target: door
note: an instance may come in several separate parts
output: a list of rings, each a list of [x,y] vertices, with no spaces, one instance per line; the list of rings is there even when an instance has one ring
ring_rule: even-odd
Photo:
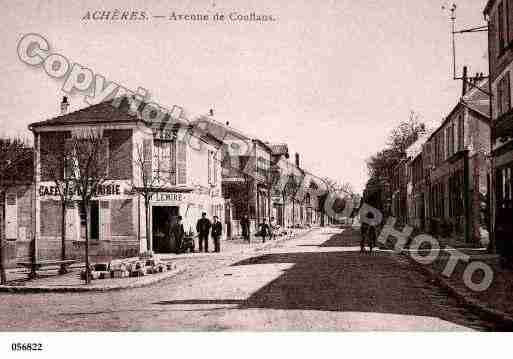
[[[179,212],[179,207],[175,206],[153,206],[152,214],[152,219],[153,251],[156,253],[169,253],[175,250],[175,239],[170,237],[170,229],[172,225],[176,223]]]

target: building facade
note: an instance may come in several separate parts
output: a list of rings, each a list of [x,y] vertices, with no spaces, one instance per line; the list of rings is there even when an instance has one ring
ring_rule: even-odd
[[[484,10],[484,14],[488,21],[488,42],[490,91],[492,95],[491,108],[491,115],[492,177],[492,237],[495,241],[498,252],[505,255],[513,256],[513,180],[511,174],[513,170],[513,114],[511,100],[511,79],[513,68],[513,50],[511,46],[513,42],[513,5],[510,0],[489,0]]]
[[[69,258],[81,258],[84,253],[86,225],[90,235],[90,251],[92,259],[133,256],[145,251],[163,252],[174,250],[174,242],[169,243],[168,235],[170,225],[182,215],[185,231],[194,234],[196,222],[203,212],[224,218],[224,200],[221,194],[221,173],[220,162],[215,160],[221,143],[211,136],[195,134],[187,124],[177,121],[171,126],[169,117],[161,122],[143,120],[141,114],[145,104],[133,109],[126,98],[120,105],[115,105],[110,101],[91,106],[72,113],[67,113],[53,119],[32,124],[29,129],[34,133],[36,156],[35,235],[37,246],[37,253],[40,258],[56,258],[60,255],[61,241],[62,201],[57,192],[57,182],[66,180],[66,167],[63,158],[68,141],[90,131],[101,134],[105,147],[102,154],[107,164],[106,176],[93,199],[87,221],[79,195],[73,195],[65,210],[66,238]],[[152,194],[148,205],[148,218],[143,197],[144,189],[151,189]],[[149,219],[149,232],[146,231],[146,218]],[[143,178],[151,179],[146,183]]]
[[[478,79],[466,80],[469,88],[464,85],[464,95],[451,112],[442,123],[430,136],[423,148],[423,162],[422,167],[424,171],[425,225],[427,231],[433,235],[453,238],[457,240],[479,245],[482,238],[487,236],[487,217],[488,175],[489,165],[487,160],[490,150],[489,98],[486,92],[488,85],[485,81]]]

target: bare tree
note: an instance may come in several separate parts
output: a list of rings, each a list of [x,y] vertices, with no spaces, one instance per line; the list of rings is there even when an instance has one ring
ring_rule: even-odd
[[[136,168],[138,169],[141,181],[135,186],[134,190],[143,196],[145,207],[145,228],[147,240],[147,251],[151,251],[152,249],[151,227],[150,220],[150,203],[155,193],[159,192],[161,180],[161,161],[156,161],[157,168],[153,171],[152,140],[147,140],[142,144],[138,144],[136,148],[136,156],[134,160]]]
[[[80,198],[86,224],[85,229],[85,245],[86,283],[89,284],[91,280],[89,252],[90,237],[89,224],[89,215],[92,201],[97,195],[99,189],[107,178],[109,158],[108,149],[108,142],[103,136],[101,132],[90,130],[77,135],[66,141],[66,161],[67,175],[73,185],[73,190]]]
[[[51,144],[47,143],[39,148],[42,174],[43,178],[50,178],[54,184],[61,206],[61,260],[66,261],[66,210],[69,205],[73,204],[74,192],[74,179],[70,174],[72,170],[71,165],[73,163],[72,146],[69,146],[61,152],[52,151],[53,146],[48,146]],[[63,262],[58,273],[63,274],[67,272],[66,266]]]
[[[0,238],[0,283],[5,284],[7,280],[6,276],[4,248],[6,227],[5,224],[5,209],[8,190],[15,186],[23,180],[31,180],[33,165],[32,161],[33,157],[33,150],[22,140],[18,138],[0,138],[0,202],[2,203],[0,223],[4,225],[4,228],[0,228],[1,235]]]

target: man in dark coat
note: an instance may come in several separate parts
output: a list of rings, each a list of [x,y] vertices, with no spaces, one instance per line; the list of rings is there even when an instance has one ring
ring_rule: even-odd
[[[171,226],[171,237],[175,239],[175,252],[178,254],[182,252],[182,247],[185,234],[181,216],[177,216],[177,222]]]
[[[242,229],[242,235],[244,239],[245,240],[249,242],[250,242],[250,223],[249,219],[247,215],[244,215],[240,222]]]
[[[217,216],[212,217],[214,220],[212,226],[211,234],[214,242],[215,252],[220,252],[220,238],[222,234],[222,225]]]
[[[270,234],[270,229],[269,225],[266,220],[266,218],[264,218],[263,221],[260,226],[260,234],[262,237],[262,241],[264,244],[266,240],[266,236]]]
[[[199,251],[201,252],[203,251],[203,247],[205,248],[205,252],[208,252],[208,238],[211,226],[211,224],[210,220],[206,218],[206,214],[204,211],[202,214],[202,218],[198,220],[196,227],[196,230],[199,235]]]

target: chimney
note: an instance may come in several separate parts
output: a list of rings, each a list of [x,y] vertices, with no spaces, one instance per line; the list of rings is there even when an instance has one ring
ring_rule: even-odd
[[[211,109],[209,111],[209,116],[213,117],[214,115],[214,111],[215,110]]]
[[[299,153],[296,153],[295,156],[295,161],[296,167],[300,168],[300,157]]]
[[[464,96],[466,94],[467,90],[467,80],[468,82],[467,75],[467,66],[464,66],[463,69],[463,74],[462,78],[463,82],[462,91],[462,96]]]
[[[67,113],[68,112],[69,104],[67,96],[63,96],[62,101],[60,105],[61,111],[61,115],[63,115]]]

